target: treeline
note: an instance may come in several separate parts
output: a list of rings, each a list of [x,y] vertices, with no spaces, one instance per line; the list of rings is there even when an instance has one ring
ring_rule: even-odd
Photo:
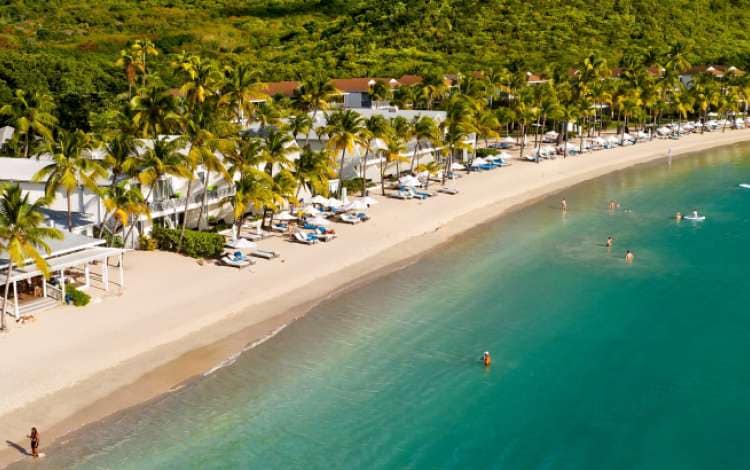
[[[2,0],[0,10],[0,100],[5,100],[16,87],[36,88],[57,95],[81,95],[110,94],[121,78],[110,58],[134,39],[149,37],[164,54],[186,51],[228,63],[252,62],[264,81],[294,79],[323,70],[338,77],[441,73],[502,67],[548,73],[578,64],[591,52],[606,59],[611,66],[617,66],[625,56],[653,50],[663,54],[675,41],[688,45],[690,63],[721,63],[747,69],[750,64],[750,37],[745,25],[750,24],[750,2],[746,0],[576,0],[403,0],[394,2],[325,0],[205,0],[58,0],[47,2],[27,0]],[[169,84],[172,76],[166,62],[156,61],[155,68]]]

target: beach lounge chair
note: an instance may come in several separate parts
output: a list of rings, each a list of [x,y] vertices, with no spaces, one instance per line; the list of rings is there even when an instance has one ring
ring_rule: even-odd
[[[432,197],[435,196],[435,193],[429,191],[417,189],[414,189],[415,194],[422,196],[428,197]]]
[[[414,198],[421,200],[427,199],[427,195],[418,193],[416,189],[411,187],[407,187],[402,190],[406,191],[411,194],[411,197]]]
[[[276,223],[271,226],[272,231],[280,232],[282,233],[287,231],[288,229],[288,224],[284,223]]]
[[[252,256],[268,260],[279,257],[280,255],[281,254],[275,251],[269,250],[256,249],[251,253],[249,254]]]
[[[235,252],[234,254],[229,254],[225,255],[221,258],[221,262],[225,265],[238,268],[240,269],[246,267],[253,265],[255,262],[245,255],[239,252]]]
[[[319,242],[318,237],[313,234],[301,232],[302,231],[298,231],[293,234],[293,240],[304,244],[311,245]]]
[[[438,190],[439,192],[451,195],[455,195],[459,193],[458,189],[454,188],[450,188],[450,187],[445,186],[443,187],[442,187]]]
[[[318,240],[324,242],[329,242],[337,238],[337,234],[333,233],[324,233],[322,234],[318,234],[317,237]]]
[[[339,219],[341,222],[348,223],[353,225],[362,222],[362,220],[358,217],[354,215],[346,213],[339,215]]]
[[[401,190],[400,190],[395,193],[391,193],[391,197],[404,200],[413,198],[412,197],[412,196],[409,192]]]

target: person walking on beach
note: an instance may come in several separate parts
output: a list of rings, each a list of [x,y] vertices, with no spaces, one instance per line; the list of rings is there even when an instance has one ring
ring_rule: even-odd
[[[632,263],[634,259],[634,255],[631,250],[628,250],[626,251],[625,260],[627,264],[632,264]]]
[[[32,427],[30,435],[26,436],[30,439],[31,454],[33,458],[39,458],[38,449],[40,441],[40,437],[36,427]]]
[[[563,213],[567,212],[567,203],[565,198],[563,198],[560,204],[561,210]]]

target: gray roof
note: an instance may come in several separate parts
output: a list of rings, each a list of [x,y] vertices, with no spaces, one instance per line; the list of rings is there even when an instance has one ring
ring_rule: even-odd
[[[40,209],[40,210],[48,221],[53,223],[58,228],[63,229],[67,229],[67,211],[63,210],[56,210],[44,207]],[[71,212],[71,218],[72,224],[74,228],[87,227],[92,225],[95,223],[91,215],[91,214],[79,212]]]
[[[63,238],[60,240],[48,240],[47,243],[51,250],[48,255],[42,250],[39,251],[46,260],[53,257],[104,244],[105,240],[98,239],[74,233],[63,231]],[[8,258],[6,250],[0,250],[0,269],[8,265]]]

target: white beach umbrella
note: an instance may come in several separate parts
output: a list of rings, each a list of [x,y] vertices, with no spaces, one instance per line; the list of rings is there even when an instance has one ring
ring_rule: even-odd
[[[472,167],[479,167],[479,166],[487,164],[487,161],[481,157],[477,157],[479,158],[474,159],[471,164]]]
[[[272,219],[282,221],[288,221],[295,220],[298,218],[291,214],[287,211],[283,211],[279,213],[274,215]]]
[[[314,204],[327,205],[328,205],[329,199],[321,195],[317,195],[312,198],[310,202]]]
[[[257,244],[248,240],[244,238],[239,238],[226,244],[230,248],[241,250],[250,249],[257,249]]]
[[[457,162],[453,162],[451,165],[451,170],[456,171],[458,171],[465,170],[465,166]]]
[[[305,214],[315,216],[319,215],[321,213],[318,209],[311,205],[304,207],[302,210]]]
[[[330,207],[335,208],[341,207],[344,203],[341,201],[337,199],[333,198],[328,198],[330,199],[327,199],[326,205]]]
[[[306,221],[309,223],[320,226],[326,226],[330,225],[330,223],[327,219],[318,216],[308,220]]]
[[[512,144],[515,143],[515,139],[509,136],[507,136],[500,139],[500,142],[504,143],[508,143]]]
[[[410,175],[408,175],[399,179],[399,183],[403,186],[412,187],[416,186],[420,186],[422,183],[416,178]]]
[[[362,211],[367,209],[367,205],[363,202],[360,200],[355,200],[343,207],[348,211]]]

